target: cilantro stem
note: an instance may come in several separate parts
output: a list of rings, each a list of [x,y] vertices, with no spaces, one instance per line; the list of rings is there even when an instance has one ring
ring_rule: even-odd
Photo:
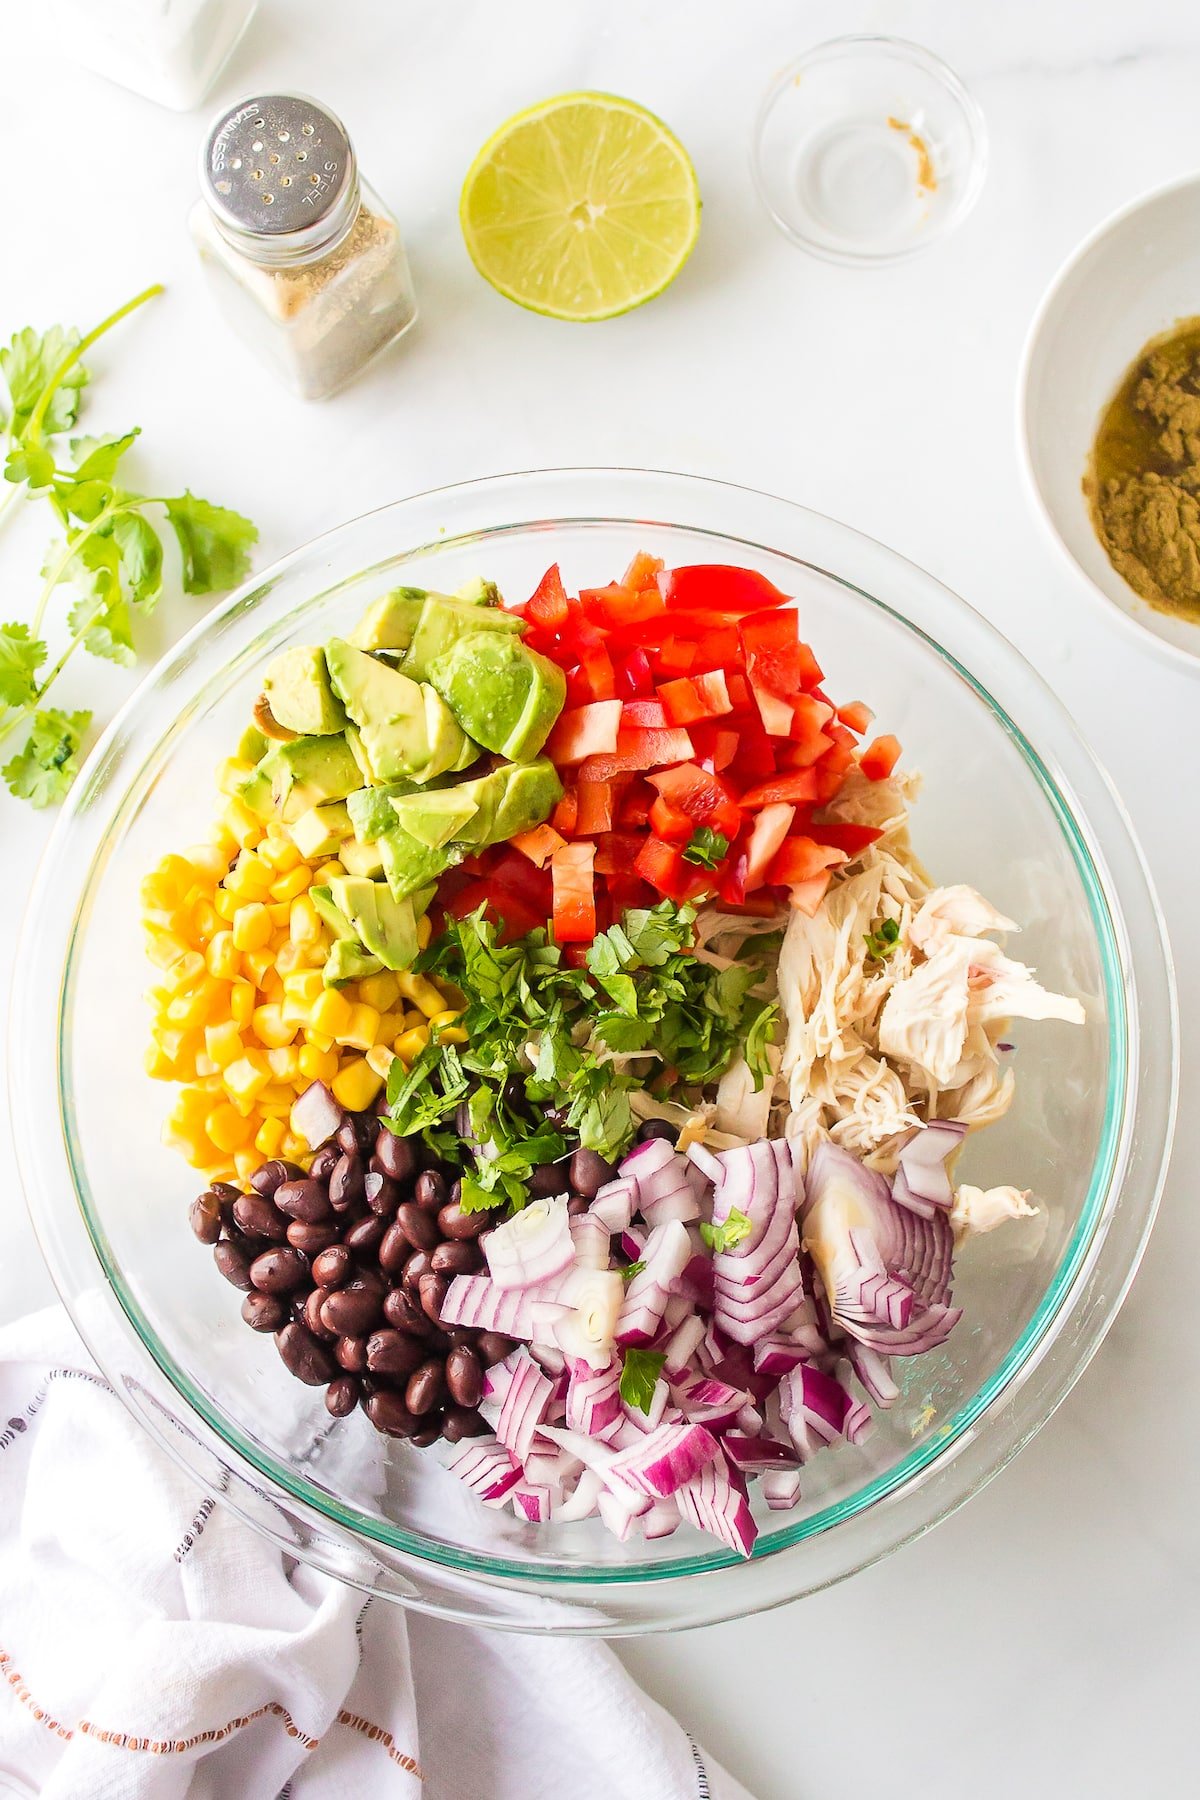
[[[19,483],[5,483],[6,491],[0,499],[0,520],[4,517],[8,509],[17,499],[25,497],[28,491],[27,485],[24,481]]]
[[[155,283],[116,310],[85,336],[65,356],[54,371],[38,398],[29,419],[24,436],[28,443],[40,444],[42,440],[41,427],[51,400],[66,375],[98,339],[136,309],[164,291],[163,284]]]
[[[61,553],[52,566],[45,580],[33,618],[31,632],[34,637],[40,637],[45,614],[53,593],[84,543],[102,527],[123,511],[134,510],[128,503],[119,503],[105,508],[65,544]]]
[[[0,724],[0,744],[25,720],[31,717],[41,706],[50,688],[60,675],[73,654],[83,641],[87,632],[103,610],[103,604],[99,603],[72,638],[65,649],[39,686],[35,696],[14,712],[11,718]]]

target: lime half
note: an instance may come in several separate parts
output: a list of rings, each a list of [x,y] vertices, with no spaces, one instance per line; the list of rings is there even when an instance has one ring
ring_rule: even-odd
[[[511,117],[483,146],[465,178],[459,210],[466,246],[479,272],[504,296],[532,310],[565,320],[596,321],[630,310],[660,294],[687,260],[698,235],[701,203],[695,172],[683,146],[658,118],[633,102],[602,93],[578,92],[553,99]]]

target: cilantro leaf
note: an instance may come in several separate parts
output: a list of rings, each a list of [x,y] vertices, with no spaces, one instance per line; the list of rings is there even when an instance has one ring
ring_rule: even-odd
[[[163,549],[159,535],[140,513],[128,511],[117,514],[112,523],[112,537],[119,552],[121,580],[129,601],[147,611],[152,609],[162,590]]]
[[[507,1204],[507,1195],[501,1190],[486,1190],[475,1178],[465,1173],[461,1179],[459,1206],[464,1215],[486,1210],[491,1210]]]
[[[183,587],[189,594],[204,594],[233,587],[248,571],[250,546],[257,540],[258,531],[251,521],[231,509],[223,508],[185,491],[184,495],[164,501],[170,522],[178,539],[183,565]]]
[[[646,1263],[644,1259],[630,1263],[620,1271],[623,1282],[628,1283],[645,1269]]]
[[[581,1070],[568,1113],[568,1123],[578,1134],[582,1148],[594,1150],[609,1160],[614,1160],[633,1132],[634,1124],[629,1098],[629,1079],[617,1077],[609,1066],[594,1066]]]
[[[135,427],[128,432],[116,437],[79,438],[71,440],[70,449],[76,460],[76,466],[71,474],[76,482],[95,480],[111,483],[120,460],[140,434],[140,427]]]
[[[30,326],[15,334],[9,346],[0,350],[0,365],[12,404],[9,431],[16,440],[21,436],[43,391],[66,356],[80,341],[79,332],[55,326],[40,334]],[[68,430],[75,422],[78,415],[81,393],[89,378],[83,363],[77,362],[65,373],[52,396],[43,419],[42,430],[47,437]]]
[[[32,702],[36,697],[36,672],[46,658],[47,648],[43,641],[31,637],[29,627],[23,623],[16,622],[0,626],[0,705],[19,706]]]
[[[867,946],[867,957],[879,960],[884,960],[891,955],[899,942],[900,934],[899,922],[893,918],[884,918],[878,928],[864,935],[864,941]]]
[[[621,1012],[603,1011],[596,1016],[594,1023],[594,1033],[617,1055],[649,1048],[653,1035],[652,1022],[629,1016]]]
[[[729,839],[707,827],[699,827],[692,835],[683,851],[683,859],[714,871],[728,852]]]
[[[400,1136],[411,1136],[437,1125],[455,1111],[460,1100],[466,1097],[470,1086],[454,1045],[441,1045],[434,1036],[406,1072],[399,1058],[391,1063],[387,1083],[388,1117],[385,1122]]]
[[[78,769],[77,758],[79,747],[92,715],[87,710],[68,714],[55,708],[35,713],[27,743],[0,771],[11,792],[17,797],[27,799],[38,809],[64,799]]]
[[[717,1254],[734,1247],[748,1236],[752,1228],[750,1219],[734,1207],[724,1223],[718,1226],[703,1222],[699,1226],[703,1241]]]
[[[130,666],[136,659],[133,641],[131,616],[120,583],[120,553],[112,535],[97,531],[80,544],[79,561],[92,577],[87,589],[71,609],[68,620],[72,634],[82,634],[84,648],[90,653],[123,666]]]
[[[763,1001],[749,1005],[743,1019],[743,1056],[754,1077],[754,1092],[760,1091],[767,1076],[773,1073],[771,1062],[767,1054],[767,1047],[774,1042],[775,1026],[779,1013],[778,1003]]]
[[[619,1386],[620,1395],[626,1404],[648,1414],[653,1404],[655,1387],[666,1360],[665,1353],[632,1348],[625,1351]]]
[[[52,453],[42,446],[26,447],[18,444],[7,455],[4,466],[4,479],[15,484],[26,483],[33,491],[49,488],[54,476],[55,464]]]

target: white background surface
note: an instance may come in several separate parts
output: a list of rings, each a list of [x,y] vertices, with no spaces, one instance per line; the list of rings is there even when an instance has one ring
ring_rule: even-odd
[[[10,0],[0,41],[0,337],[28,322],[89,324],[155,278],[169,293],[96,354],[89,430],[143,426],[139,465],[160,492],[188,486],[251,514],[262,526],[261,564],[342,519],[420,488],[509,468],[616,461],[719,475],[805,501],[886,540],[962,592],[1021,647],[1062,696],[1123,792],[1156,877],[1179,961],[1186,1071],[1194,1068],[1200,997],[1197,969],[1197,687],[1110,628],[1044,537],[1020,486],[1012,421],[1018,351],[1036,299],[1062,258],[1105,212],[1199,159],[1200,13],[1182,0],[1040,0],[859,4],[821,0],[609,0],[604,8],[541,0],[418,5],[397,0],[266,0],[212,104],[268,84],[312,90],[345,116],[369,177],[402,217],[423,309],[419,331],[356,389],[317,409],[289,399],[211,314],[184,228],[206,112],[176,117],[56,60]],[[1195,1271],[1200,1252],[1192,1175],[1200,1149],[1195,1077],[1185,1075],[1185,1106],[1162,1218],[1132,1296],[1093,1367],[1047,1430],[993,1486],[931,1537],[838,1590],[764,1618],[627,1647],[628,1664],[764,1800],[1057,1796],[1120,1800],[1187,1789],[1200,1661],[1200,1470]],[[755,201],[746,158],[758,97],[779,66],[820,38],[864,27],[913,37],[945,55],[976,91],[991,128],[992,168],[976,213],[947,245],[888,271],[847,271],[810,260],[776,233]],[[510,111],[560,90],[588,86],[628,93],[663,114],[692,150],[706,204],[699,249],[667,298],[604,327],[566,327],[521,312],[487,290],[469,266],[456,221],[457,186],[478,144]],[[0,944],[13,945],[25,883],[50,821],[0,798]],[[13,1317],[50,1294],[12,1183],[0,1219],[0,1316]],[[27,613],[46,524],[26,517],[0,543],[0,615]],[[132,679],[78,659],[66,698],[107,715]],[[154,629],[177,633],[202,602],[177,602]]]

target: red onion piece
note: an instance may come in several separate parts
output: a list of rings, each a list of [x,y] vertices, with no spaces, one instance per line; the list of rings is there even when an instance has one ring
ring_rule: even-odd
[[[311,1149],[316,1149],[333,1137],[345,1119],[345,1113],[325,1083],[318,1081],[312,1083],[297,1099],[291,1108],[290,1121],[292,1130],[306,1141]]]

